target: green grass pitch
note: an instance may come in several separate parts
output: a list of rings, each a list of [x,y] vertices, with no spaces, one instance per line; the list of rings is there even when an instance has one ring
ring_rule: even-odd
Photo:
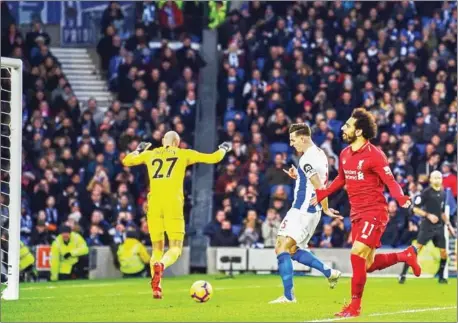
[[[295,293],[298,300],[298,304],[266,304],[282,294],[280,277],[273,275],[251,275],[247,274],[238,276],[234,279],[219,280],[216,276],[202,275],[168,278],[163,279],[164,300],[152,300],[149,279],[108,280],[28,284],[20,285],[20,301],[2,301],[0,322],[53,322],[87,321],[96,322],[110,321],[139,322],[166,321],[195,322],[216,321],[299,322],[332,319],[334,313],[340,309],[344,300],[349,298],[350,278],[341,278],[335,290],[329,290],[326,279],[317,277],[295,277]],[[362,317],[346,321],[412,321],[435,322],[457,322],[457,280],[451,278],[448,285],[439,285],[435,279],[408,279],[405,285],[398,285],[396,278],[377,278],[369,277],[364,296]],[[209,302],[201,304],[192,300],[189,295],[189,288],[193,282],[201,279],[209,281],[214,289],[213,297]]]

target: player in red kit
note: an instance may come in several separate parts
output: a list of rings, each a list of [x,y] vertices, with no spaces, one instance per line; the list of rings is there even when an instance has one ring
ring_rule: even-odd
[[[316,189],[317,198],[313,201],[314,205],[346,185],[350,203],[352,228],[351,232],[353,244],[351,251],[351,260],[353,272],[352,281],[352,300],[350,304],[345,306],[336,316],[343,317],[350,317],[359,316],[361,309],[361,300],[368,273],[386,268],[400,262],[404,262],[411,266],[416,277],[421,274],[421,268],[417,261],[417,250],[412,246],[401,252],[375,255],[375,251],[381,245],[380,241],[388,221],[387,202],[383,193],[386,184],[392,197],[404,208],[409,208],[411,204],[409,197],[404,195],[401,188],[395,180],[389,167],[385,154],[368,141],[376,136],[377,126],[372,115],[364,109],[356,109],[342,128],[343,134],[343,140],[349,144],[340,154],[338,175],[326,189]]]

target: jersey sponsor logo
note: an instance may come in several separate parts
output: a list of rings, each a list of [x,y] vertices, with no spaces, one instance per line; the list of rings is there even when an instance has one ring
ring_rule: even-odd
[[[357,168],[358,170],[362,170],[362,167],[365,160],[359,160]]]
[[[362,171],[350,170],[344,170],[345,178],[347,180],[364,180],[364,174]]]

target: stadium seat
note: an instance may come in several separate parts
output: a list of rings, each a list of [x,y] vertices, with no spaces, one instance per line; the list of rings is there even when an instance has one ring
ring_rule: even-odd
[[[233,224],[232,226],[232,230],[233,234],[237,235],[237,237],[240,233],[242,229],[242,226],[241,225],[237,225]]]
[[[265,63],[265,59],[263,58],[258,58],[256,61],[257,68],[262,72],[264,68]]]
[[[425,144],[417,144],[415,145],[421,155],[424,155],[425,154],[426,146]]]
[[[345,231],[350,231],[351,229],[351,221],[349,217],[344,217],[344,225]]]
[[[289,154],[290,150],[289,144],[280,142],[275,142],[270,145],[270,152],[273,157],[277,154],[280,153],[280,154],[287,153]]]
[[[326,215],[323,215],[322,217],[323,225],[325,224],[329,224],[331,223],[333,219],[330,217]]]

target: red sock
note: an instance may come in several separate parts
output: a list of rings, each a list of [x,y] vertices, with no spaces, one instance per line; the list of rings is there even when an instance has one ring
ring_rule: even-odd
[[[366,259],[356,255],[352,254],[351,256],[351,260],[353,272],[352,281],[352,305],[355,305],[356,308],[359,308],[361,304],[361,299],[362,297],[367,276],[366,271]]]
[[[388,253],[386,254],[377,254],[374,259],[374,261],[370,268],[366,269],[368,270],[366,271],[370,273],[376,270],[381,270],[385,268],[389,267],[401,261],[398,259],[400,258],[398,253]]]

